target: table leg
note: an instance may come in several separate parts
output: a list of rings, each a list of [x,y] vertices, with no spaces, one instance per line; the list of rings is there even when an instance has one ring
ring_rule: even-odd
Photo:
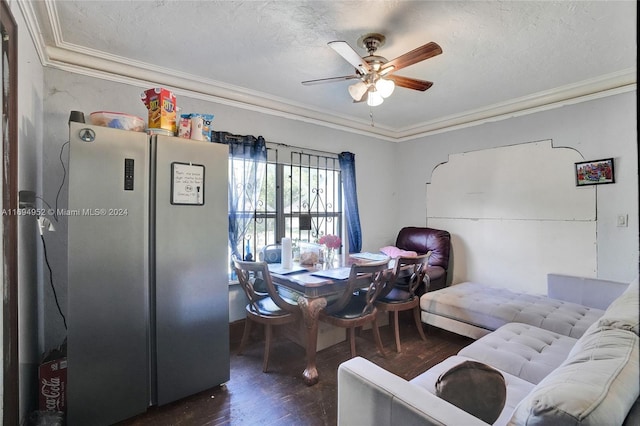
[[[319,298],[309,299],[302,297],[298,301],[302,314],[305,327],[307,331],[306,354],[307,364],[303,374],[305,383],[310,386],[318,383],[318,374],[316,366],[316,358],[319,312],[328,304],[325,298]]]

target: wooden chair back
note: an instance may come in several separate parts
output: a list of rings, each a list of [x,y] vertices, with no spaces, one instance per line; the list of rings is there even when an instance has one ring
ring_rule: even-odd
[[[395,286],[398,281],[398,277],[405,274],[410,273],[408,282],[405,282],[406,288],[412,299],[416,294],[416,290],[424,280],[428,280],[427,270],[429,263],[430,252],[423,255],[415,257],[399,257],[395,259],[395,264],[392,279],[388,280],[388,284],[380,293],[379,298],[384,298]],[[428,289],[428,281],[426,285]]]
[[[349,303],[355,292],[361,289],[365,289],[366,304],[363,309],[362,316],[366,315],[372,312],[375,306],[375,301],[386,284],[393,274],[388,265],[390,258],[379,262],[363,264],[352,264],[347,284],[344,291],[338,299],[324,309],[327,314],[338,312],[345,308]]]
[[[248,298],[253,312],[259,312],[256,304],[259,299],[269,296],[278,307],[286,312],[297,313],[299,310],[298,306],[283,299],[273,282],[266,262],[241,261],[235,258],[233,260],[234,268],[238,277],[239,282]],[[256,290],[255,282],[261,278],[267,293]]]

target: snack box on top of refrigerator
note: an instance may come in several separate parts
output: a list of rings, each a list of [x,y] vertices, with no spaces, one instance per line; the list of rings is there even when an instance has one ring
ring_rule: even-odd
[[[211,132],[213,129],[212,122],[214,118],[214,114],[190,113],[181,114],[179,119],[178,136],[183,138],[201,140],[211,141]],[[199,133],[194,132],[194,118],[201,118],[201,125],[199,129]]]
[[[148,128],[159,128],[168,130],[175,134],[177,129],[176,116],[176,98],[172,91],[162,88],[153,88],[143,92],[141,96],[142,101],[148,109]]]

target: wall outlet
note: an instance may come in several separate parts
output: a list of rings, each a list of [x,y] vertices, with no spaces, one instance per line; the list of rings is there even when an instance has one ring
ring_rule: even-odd
[[[34,191],[24,190],[20,190],[18,200],[19,198],[19,207],[22,208],[31,208],[35,207],[35,204],[36,196]]]
[[[45,231],[54,232],[55,232],[55,228],[52,222],[48,219],[44,217],[39,217],[37,220],[39,228],[40,235],[43,235]]]
[[[617,217],[617,226],[620,227],[627,227],[628,225],[628,215],[626,214],[619,214]]]

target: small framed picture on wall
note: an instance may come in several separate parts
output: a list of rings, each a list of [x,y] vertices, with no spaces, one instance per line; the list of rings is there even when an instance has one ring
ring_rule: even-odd
[[[577,186],[582,186],[600,184],[615,183],[614,164],[614,158],[607,158],[609,159],[604,159],[589,161],[575,163],[576,183]]]

